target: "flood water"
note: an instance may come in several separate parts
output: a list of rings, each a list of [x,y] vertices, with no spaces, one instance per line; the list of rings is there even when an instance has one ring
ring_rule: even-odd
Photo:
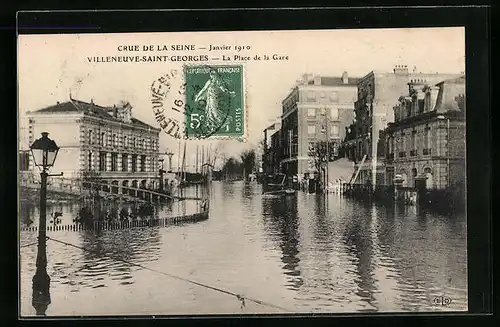
[[[208,220],[178,225],[99,231],[61,231],[47,232],[49,237],[77,246],[70,246],[48,239],[47,250],[51,302],[46,311],[47,316],[118,315],[242,314],[269,313],[307,313],[461,311],[467,310],[466,220],[464,215],[446,216],[418,211],[415,207],[386,207],[363,203],[334,194],[323,196],[298,192],[296,197],[263,197],[260,184],[252,182],[213,182],[210,191],[210,216]],[[20,247],[20,312],[23,317],[36,314],[32,304],[32,280],[35,270],[37,246]],[[77,205],[61,204],[48,207],[47,216],[56,211],[62,212],[62,222],[72,221],[79,209]],[[19,219],[21,224],[38,225],[38,211],[35,205],[22,207]],[[36,242],[37,232],[20,233],[20,246]],[[443,296],[452,300],[447,306],[437,305],[433,299]],[[244,305],[238,298],[225,292],[246,296]]]

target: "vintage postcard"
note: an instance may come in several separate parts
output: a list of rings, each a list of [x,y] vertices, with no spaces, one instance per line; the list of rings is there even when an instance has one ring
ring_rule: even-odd
[[[444,28],[128,33],[106,34],[22,34],[18,36],[18,80],[20,317],[260,314],[468,311],[465,139],[465,29],[461,27]]]

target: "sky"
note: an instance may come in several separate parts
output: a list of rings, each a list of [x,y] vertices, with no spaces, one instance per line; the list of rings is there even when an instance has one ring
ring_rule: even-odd
[[[416,66],[418,72],[460,73],[465,71],[465,31],[463,27],[445,28],[367,29],[332,30],[270,31],[145,33],[42,35],[18,35],[18,106],[20,129],[24,124],[24,114],[29,110],[35,110],[69,100],[70,92],[74,99],[110,106],[124,100],[131,102],[133,116],[154,126],[158,126],[152,111],[150,87],[153,81],[172,69],[182,69],[182,62],[116,63],[97,63],[88,61],[86,57],[129,55],[209,55],[209,58],[240,54],[251,57],[263,54],[288,56],[288,60],[248,61],[208,61],[201,64],[229,64],[240,63],[244,64],[247,119],[247,137],[245,141],[188,141],[189,149],[199,145],[212,143],[212,151],[217,147],[228,156],[236,155],[244,149],[255,147],[263,136],[263,129],[281,114],[281,102],[304,73],[328,76],[341,76],[345,70],[350,77],[361,77],[374,70],[391,72],[395,65],[407,65],[411,71]],[[179,44],[204,47],[225,45],[251,47],[243,51],[212,51],[204,50],[136,52],[118,51],[118,46],[139,46],[142,51],[143,45],[170,46]],[[179,141],[162,132],[160,136],[160,151],[178,151]],[[20,132],[21,143],[24,138],[24,132]],[[189,161],[194,161],[193,149]],[[174,156],[174,168],[177,161]]]

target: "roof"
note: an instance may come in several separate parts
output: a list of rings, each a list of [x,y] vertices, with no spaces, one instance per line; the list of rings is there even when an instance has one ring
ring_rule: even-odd
[[[466,76],[462,75],[457,77],[447,79],[440,82],[435,85],[437,85],[446,84],[464,84],[465,82],[465,77]]]
[[[70,101],[61,103],[37,110],[36,109],[35,113],[54,113],[77,112],[82,112],[85,114],[104,119],[117,122],[122,122],[120,119],[116,118],[111,114],[115,108],[113,107],[105,107],[97,105],[93,103],[89,103],[79,100],[71,99]],[[136,118],[131,118],[130,124],[140,127],[157,129],[159,128],[150,125]]]
[[[355,77],[348,77],[348,83],[344,84],[342,77],[334,77],[322,76],[321,79],[321,85],[328,86],[357,86],[357,85],[359,78]],[[314,80],[310,80],[307,85],[314,85]]]

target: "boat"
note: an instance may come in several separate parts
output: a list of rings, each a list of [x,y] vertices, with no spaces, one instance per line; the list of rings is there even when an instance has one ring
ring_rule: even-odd
[[[286,175],[282,174],[276,174],[274,175],[269,175],[265,177],[263,185],[263,195],[288,196],[292,196],[296,194],[296,190],[286,186]]]

